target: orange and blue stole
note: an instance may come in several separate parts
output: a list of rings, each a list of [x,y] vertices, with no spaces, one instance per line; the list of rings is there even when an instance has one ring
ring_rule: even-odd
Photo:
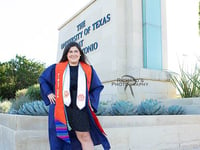
[[[65,141],[66,142],[70,143],[69,133],[68,132],[66,116],[64,103],[63,102],[62,90],[63,78],[63,74],[68,63],[69,62],[64,62],[66,63],[60,63],[56,65],[55,76],[55,88],[56,102],[54,116],[55,120],[56,132],[57,137]]]

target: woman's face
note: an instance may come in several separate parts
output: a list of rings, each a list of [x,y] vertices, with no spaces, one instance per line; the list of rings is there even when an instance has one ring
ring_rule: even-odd
[[[74,66],[78,65],[81,54],[80,56],[80,52],[76,46],[74,46],[70,48],[68,54],[67,52],[67,57],[70,65],[73,66]]]

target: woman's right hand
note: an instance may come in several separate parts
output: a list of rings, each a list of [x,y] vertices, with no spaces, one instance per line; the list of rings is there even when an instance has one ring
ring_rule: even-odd
[[[48,99],[49,99],[51,104],[55,104],[55,94],[53,93],[51,93],[47,95]]]

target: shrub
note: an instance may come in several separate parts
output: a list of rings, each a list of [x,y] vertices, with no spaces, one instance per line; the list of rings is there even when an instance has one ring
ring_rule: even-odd
[[[20,96],[22,97],[17,98],[19,99],[13,100],[10,110],[8,112],[12,114],[14,113],[15,114],[25,102],[30,102],[31,101],[29,97],[27,96]]]
[[[15,95],[16,100],[17,99],[21,97],[26,95],[27,91],[27,89],[20,89],[22,90],[18,90]]]
[[[40,88],[39,84],[37,84],[30,86],[27,90],[27,91],[25,95],[27,96],[32,100],[38,100],[42,99],[40,93]]]

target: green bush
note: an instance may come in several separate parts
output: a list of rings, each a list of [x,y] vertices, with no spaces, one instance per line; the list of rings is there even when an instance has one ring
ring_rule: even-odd
[[[31,86],[27,89],[18,90],[16,93],[16,99],[13,100],[11,107],[9,110],[9,113],[13,113],[15,114],[20,108],[25,103],[34,101],[39,100],[41,100],[40,91],[40,89],[39,84],[34,84],[36,85]]]
[[[21,97],[26,95],[27,91],[27,89],[20,89],[22,90],[18,90],[15,95],[16,100],[17,99]]]
[[[37,84],[30,86],[27,90],[27,91],[25,95],[27,96],[32,100],[41,100],[42,99],[40,93],[40,88],[39,84]]]

